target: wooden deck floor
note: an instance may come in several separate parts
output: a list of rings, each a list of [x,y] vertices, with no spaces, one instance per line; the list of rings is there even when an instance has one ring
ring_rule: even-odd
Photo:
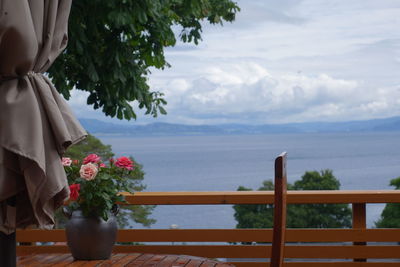
[[[118,267],[127,266],[146,266],[169,267],[175,266],[196,267],[232,267],[232,265],[227,264],[204,258],[182,255],[157,255],[151,254],[131,253],[127,254],[122,253],[118,254],[113,254],[109,260],[89,261],[75,261],[70,254],[36,254],[21,256],[18,257],[17,264],[18,267],[24,267],[59,266],[66,266],[71,267],[78,266],[82,267],[95,266],[114,266]]]

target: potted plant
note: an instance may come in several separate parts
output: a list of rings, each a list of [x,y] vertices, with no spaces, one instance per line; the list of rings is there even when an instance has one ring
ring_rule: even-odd
[[[122,157],[115,159],[111,159],[106,163],[102,161],[100,157],[95,154],[90,154],[82,160],[82,164],[79,160],[73,160],[69,158],[63,158],[62,162],[67,175],[70,189],[70,198],[68,206],[64,209],[66,214],[69,219],[66,226],[67,243],[71,251],[73,257],[78,260],[93,260],[108,259],[111,255],[112,249],[116,240],[117,226],[115,216],[118,210],[117,203],[125,201],[124,196],[120,195],[119,192],[131,192],[132,182],[130,179],[130,175],[135,166],[133,160],[127,157]]]

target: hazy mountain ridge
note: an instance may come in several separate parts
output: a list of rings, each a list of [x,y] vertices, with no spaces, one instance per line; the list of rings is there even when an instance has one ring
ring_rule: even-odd
[[[105,122],[98,120],[81,118],[80,121],[87,131],[94,134],[136,135],[142,135],[146,136],[153,135],[210,135],[215,134],[219,135],[234,134],[256,134],[279,133],[311,133],[334,132],[365,132],[388,131],[400,131],[400,117],[391,117],[392,118],[366,120],[362,121],[334,122],[315,122],[297,123],[275,124],[256,125],[234,124],[206,125],[192,125],[161,123],[153,123],[145,125],[123,125]]]

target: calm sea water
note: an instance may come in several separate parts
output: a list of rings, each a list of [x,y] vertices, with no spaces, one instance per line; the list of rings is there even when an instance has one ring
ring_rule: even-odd
[[[162,137],[116,137],[98,136],[104,143],[112,145],[113,151],[118,155],[132,155],[139,163],[144,164],[146,191],[224,191],[235,190],[241,185],[255,189],[261,186],[263,180],[273,179],[273,159],[283,151],[288,151],[288,179],[290,183],[298,179],[308,170],[332,169],[334,174],[340,181],[342,189],[391,189],[389,185],[390,180],[400,176],[400,133],[357,133],[291,134],[226,136],[184,136]],[[234,219],[232,206],[223,205],[211,206],[200,205],[198,206],[158,206],[152,216],[158,221],[151,228],[168,228],[175,223],[181,228],[234,228],[236,223]],[[369,228],[377,220],[383,207],[381,204],[372,204],[367,207],[367,217]]]

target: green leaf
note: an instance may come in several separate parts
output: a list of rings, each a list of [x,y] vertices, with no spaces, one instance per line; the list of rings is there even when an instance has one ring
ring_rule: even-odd
[[[88,74],[90,78],[93,82],[95,82],[99,81],[99,77],[95,68],[93,64],[89,64],[88,67]]]
[[[165,109],[161,106],[158,106],[159,110],[161,114],[166,115],[167,113]]]

